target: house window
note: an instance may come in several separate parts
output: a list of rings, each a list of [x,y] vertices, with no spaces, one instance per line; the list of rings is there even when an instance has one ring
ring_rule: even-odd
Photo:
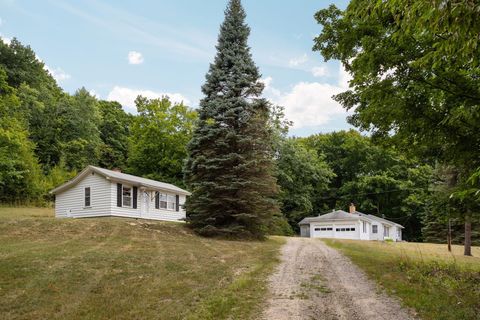
[[[376,225],[372,225],[372,233],[374,233],[374,234],[378,233],[378,226]]]
[[[176,206],[176,197],[174,196],[168,195],[167,198],[168,202],[167,200],[167,205],[169,210],[175,210]]]
[[[160,203],[160,209],[167,209],[167,195],[165,194],[160,193],[159,195]]]
[[[367,232],[366,228],[367,230],[366,224],[365,220],[364,222],[363,220],[362,225],[363,233],[366,233]]]
[[[131,187],[129,187],[123,186],[122,197],[122,203],[124,207],[131,207],[132,205],[132,191]]]
[[[160,209],[175,210],[176,210],[176,197],[171,195],[163,194],[160,193],[159,195]]]
[[[84,206],[86,207],[90,207],[91,205],[91,198],[90,187],[86,187],[84,190]]]
[[[384,230],[384,236],[387,237],[389,236],[389,227],[386,227],[385,225]]]

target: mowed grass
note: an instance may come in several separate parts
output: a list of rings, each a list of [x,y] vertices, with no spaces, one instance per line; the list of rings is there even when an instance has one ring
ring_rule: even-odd
[[[480,247],[472,248],[473,257],[463,256],[463,246],[453,246],[452,254],[448,252],[446,245],[421,243],[394,243],[382,242],[323,239],[327,244],[341,251],[375,280],[389,293],[399,297],[405,305],[414,309],[422,319],[466,319],[479,319],[480,311]]]
[[[284,241],[280,238],[272,238],[264,242],[248,242],[207,239],[196,236],[181,223],[158,222],[116,218],[54,219],[52,209],[26,208],[0,208],[0,319],[228,319],[257,318],[266,289],[266,278],[277,262],[279,248]]]

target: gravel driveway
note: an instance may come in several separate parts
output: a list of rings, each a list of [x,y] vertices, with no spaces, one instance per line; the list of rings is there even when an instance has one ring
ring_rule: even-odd
[[[287,242],[282,249],[282,261],[269,280],[269,290],[270,294],[262,319],[351,319],[359,320],[386,319],[393,320],[414,319],[409,311],[401,307],[398,301],[379,291],[376,286],[359,268],[352,264],[350,260],[335,250],[327,246],[320,239],[302,238],[289,238]]]

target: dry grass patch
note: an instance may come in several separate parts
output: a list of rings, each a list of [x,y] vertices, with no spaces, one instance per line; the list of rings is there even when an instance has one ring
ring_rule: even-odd
[[[448,253],[446,245],[419,243],[394,243],[367,241],[337,240],[323,240],[329,245],[339,250],[347,256],[390,293],[400,297],[405,305],[414,308],[421,318],[435,320],[446,319],[477,319],[480,312],[480,247],[473,248],[474,257],[464,257],[461,246],[454,246],[453,253]]]
[[[0,208],[0,319],[76,319],[80,318],[97,319],[199,319],[254,318],[262,301],[266,288],[266,277],[278,261],[278,250],[283,241],[279,237],[263,242],[226,241],[201,238],[193,234],[182,223],[155,222],[116,218],[69,219],[54,219],[52,209]]]

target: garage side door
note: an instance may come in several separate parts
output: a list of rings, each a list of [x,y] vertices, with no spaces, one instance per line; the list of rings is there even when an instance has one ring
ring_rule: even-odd
[[[333,226],[331,225],[315,225],[313,226],[312,237],[325,238],[332,238],[333,236]]]

